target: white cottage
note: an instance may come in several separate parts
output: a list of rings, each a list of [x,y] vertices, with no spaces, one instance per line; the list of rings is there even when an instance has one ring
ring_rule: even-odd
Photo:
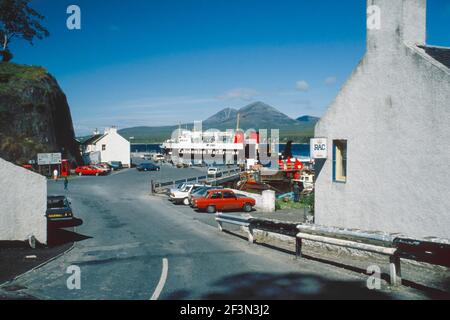
[[[398,232],[417,237],[433,236],[450,238],[450,48],[426,45],[426,0],[368,0],[368,22],[366,54],[330,106],[324,117],[316,124],[315,137],[326,139],[328,147],[327,159],[316,161],[316,223],[321,225],[391,232]]]
[[[92,163],[101,163],[99,162],[110,163],[113,161],[121,161],[124,167],[130,167],[131,160],[130,149],[130,143],[117,132],[117,128],[114,127],[105,129],[104,135],[96,133],[82,144],[82,151],[85,161]]]

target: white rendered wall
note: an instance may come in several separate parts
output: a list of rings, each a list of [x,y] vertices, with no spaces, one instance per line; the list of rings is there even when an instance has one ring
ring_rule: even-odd
[[[408,2],[413,5],[407,10],[394,4],[402,3],[406,5],[408,1],[369,0],[368,2],[382,6],[382,12],[397,15],[397,19],[382,15],[382,28],[386,28],[384,37],[375,30],[368,33],[368,52],[341,90],[323,118],[316,125],[315,136],[327,138],[329,146],[328,158],[317,173],[316,188],[315,222],[320,225],[399,233],[419,237],[432,236],[450,238],[450,141],[450,70],[429,57],[420,48],[405,41],[413,39],[414,29],[407,29],[409,16],[423,16],[423,11],[410,13],[415,8],[423,8],[424,0],[415,0]],[[347,139],[348,154],[346,183],[332,182],[332,139]],[[408,14],[402,26],[400,17],[401,11]],[[417,31],[417,40],[423,39],[422,34]],[[402,34],[407,35],[408,39],[402,39]]]
[[[47,178],[29,171],[4,160],[0,158],[0,241],[13,241],[18,240],[20,241],[27,240],[31,234],[41,243],[47,243],[47,223],[45,215],[47,206]]]

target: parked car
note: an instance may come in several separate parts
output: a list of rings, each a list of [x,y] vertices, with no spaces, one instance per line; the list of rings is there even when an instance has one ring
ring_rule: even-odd
[[[162,161],[166,160],[165,159],[165,156],[162,154],[157,154],[153,156],[153,160],[157,162]]]
[[[46,216],[49,227],[54,228],[64,228],[75,227],[80,225],[84,222],[82,220],[74,217],[73,214],[70,202],[65,196],[47,196],[47,207]]]
[[[199,210],[204,210],[209,213],[215,213],[216,211],[237,210],[241,209],[246,212],[251,212],[256,203],[255,199],[241,195],[235,194],[232,190],[224,189],[210,189],[205,197],[195,199],[193,206]]]
[[[210,167],[209,169],[208,167],[207,173],[208,177],[213,178],[221,177],[222,175],[222,173],[218,168],[214,167]]]
[[[181,183],[179,184],[174,187],[169,189],[167,193],[167,195],[171,196],[169,195],[174,192],[179,191],[185,187],[186,185],[186,183]]]
[[[169,200],[176,204],[178,204],[182,203],[185,205],[189,205],[189,194],[203,187],[204,187],[204,185],[198,184],[186,184],[182,189],[171,192],[169,196]]]
[[[101,164],[93,165],[93,167],[94,167],[102,171],[103,171],[104,174],[107,174],[111,172],[111,168],[106,164],[102,163]]]
[[[139,171],[159,171],[160,169],[160,167],[152,163],[142,163],[138,165],[137,164],[136,169]]]
[[[120,170],[123,169],[123,165],[121,161],[112,161],[109,163],[109,167],[110,166],[112,171],[116,170]]]
[[[214,189],[223,189],[223,187],[219,186],[205,186],[196,190],[195,192],[191,192],[189,195],[189,203],[192,208],[193,204],[193,201],[198,198],[202,198],[206,196],[209,190]]]
[[[106,172],[102,169],[100,169],[94,166],[90,166],[78,166],[75,170],[75,171],[79,176],[86,175],[93,175],[97,176],[106,174]]]

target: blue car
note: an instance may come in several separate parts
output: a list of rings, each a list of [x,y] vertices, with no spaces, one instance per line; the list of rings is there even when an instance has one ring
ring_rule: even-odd
[[[159,171],[160,169],[160,167],[152,163],[144,163],[137,165],[136,169],[139,171]]]

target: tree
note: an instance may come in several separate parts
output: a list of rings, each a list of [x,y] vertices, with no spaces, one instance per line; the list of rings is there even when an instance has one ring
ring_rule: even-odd
[[[49,32],[39,22],[45,18],[43,16],[29,6],[29,0],[0,0],[0,54],[5,62],[10,61],[13,56],[9,50],[9,46],[13,38],[23,39],[33,44],[33,38],[41,39],[50,35]]]

